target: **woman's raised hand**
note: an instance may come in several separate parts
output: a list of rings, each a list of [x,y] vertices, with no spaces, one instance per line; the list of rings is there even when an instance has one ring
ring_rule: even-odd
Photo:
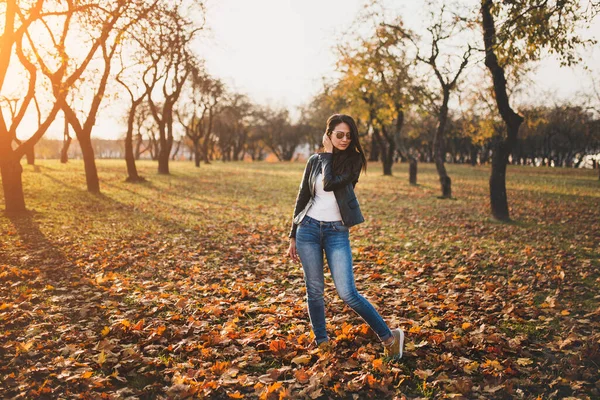
[[[296,247],[296,240],[295,238],[291,238],[290,241],[290,243],[287,254],[292,260],[296,262],[298,261],[298,257]]]
[[[326,132],[323,136],[323,140],[322,141],[324,148],[325,151],[331,153],[333,152],[333,144],[329,136],[328,136]]]

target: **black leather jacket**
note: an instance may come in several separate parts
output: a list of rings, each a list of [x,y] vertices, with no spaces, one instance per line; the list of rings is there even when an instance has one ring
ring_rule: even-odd
[[[354,187],[357,183],[360,171],[338,175],[333,175],[332,163],[333,153],[319,153],[313,155],[308,159],[297,197],[294,212],[291,230],[289,236],[291,238],[295,238],[298,225],[303,219],[310,208],[314,203],[316,178],[320,170],[323,174],[323,185],[325,191],[333,191],[338,204],[343,224],[348,227],[364,222],[358,201],[354,192]]]

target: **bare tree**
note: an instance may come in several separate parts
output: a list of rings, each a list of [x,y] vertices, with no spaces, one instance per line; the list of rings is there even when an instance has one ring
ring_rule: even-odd
[[[227,99],[215,121],[215,132],[217,137],[222,159],[224,161],[236,161],[243,159],[243,155],[250,131],[249,120],[253,107],[246,95],[236,93],[229,96]]]
[[[467,43],[460,62],[452,73],[453,65],[448,55],[445,63],[440,64],[440,45],[445,41],[454,37],[461,28],[462,20],[452,17],[449,21],[446,16],[445,3],[436,17],[436,12],[431,12],[431,22],[427,29],[430,36],[430,55],[422,56],[420,50],[422,45],[416,37],[397,26],[388,25],[412,41],[416,49],[416,59],[421,62],[431,67],[440,86],[441,92],[441,103],[435,106],[437,112],[438,124],[433,140],[433,157],[440,180],[442,194],[441,198],[451,198],[451,179],[448,175],[445,166],[446,151],[445,138],[445,133],[448,120],[448,105],[451,93],[456,87],[459,78],[467,65],[472,54],[472,47]]]
[[[159,143],[158,162],[158,173],[163,174],[169,174],[169,159],[174,141],[173,130],[173,117],[175,104],[179,98],[184,84],[192,72],[191,66],[195,61],[189,46],[196,33],[203,27],[195,26],[194,22],[183,16],[183,1],[176,1],[164,6],[155,16],[156,20],[155,32],[151,36],[151,44],[147,48],[149,56],[152,60],[152,68],[143,75],[143,81],[146,86],[148,93],[147,97],[152,115],[158,126]],[[155,93],[154,86],[160,90],[160,94]]]
[[[191,73],[188,85],[188,91],[185,104],[179,104],[176,114],[180,123],[184,128],[186,136],[190,141],[196,167],[200,166],[201,157],[206,164],[210,163],[210,154],[213,144],[213,128],[215,115],[218,113],[218,105],[224,94],[224,86],[222,82],[207,75],[205,71],[201,68],[197,64],[190,64]]]
[[[135,129],[136,115],[139,115],[138,111],[139,107],[147,97],[150,88],[139,81],[136,85],[134,76],[138,74],[128,73],[132,69],[138,72],[141,66],[141,76],[145,74],[152,68],[153,64],[143,65],[143,61],[144,55],[138,53],[138,57],[142,59],[131,66],[125,66],[121,57],[121,68],[114,79],[125,88],[129,96],[131,102],[127,114],[127,129],[125,139],[125,158],[128,176],[125,181],[132,182],[142,182],[146,180],[138,174],[135,160],[139,157],[142,140],[138,140],[137,151],[137,157],[134,152],[133,139],[133,134]],[[130,79],[126,80],[123,76],[127,74]]]
[[[51,82],[55,98],[76,135],[82,152],[86,176],[87,190],[95,194],[100,191],[97,169],[91,139],[91,135],[102,100],[104,96],[111,72],[112,60],[126,31],[141,18],[156,4],[157,0],[149,4],[129,2],[125,0],[113,1],[98,0],[88,3],[89,9],[78,18],[72,18],[73,13],[68,14],[64,21],[62,35],[58,42],[54,41],[54,36],[49,24],[44,24],[54,43],[54,52],[44,56],[47,51],[41,52],[41,43],[35,43],[31,35],[27,34],[30,46],[34,54],[40,70]],[[90,89],[91,85],[78,85],[84,71],[83,67],[88,65],[99,50],[101,54],[100,75],[97,85],[93,90],[93,94],[88,110],[81,114],[77,113],[73,104],[64,101],[64,91],[69,92],[79,87]],[[81,65],[77,67],[77,59],[69,52],[70,48],[66,44],[68,33],[73,32],[88,32],[91,36],[91,44]],[[49,67],[54,59],[61,60],[58,69],[54,70]],[[77,6],[71,1],[66,1],[69,11]]]
[[[38,82],[38,74],[39,70],[26,54],[24,43],[25,39],[31,40],[27,30],[33,23],[42,21],[43,26],[47,25],[47,19],[63,18],[67,21],[71,19],[74,13],[86,11],[89,7],[84,4],[71,5],[66,9],[57,10],[54,4],[47,8],[45,0],[38,0],[32,3],[30,8],[25,8],[16,0],[7,0],[4,16],[4,30],[0,40],[0,91],[2,91],[6,77],[15,54],[26,74],[28,82],[28,90],[16,106],[17,110],[9,120],[0,108],[0,170],[5,199],[6,212],[20,212],[26,210],[22,184],[22,168],[19,161],[27,152],[32,151],[33,147],[45,133],[55,118],[65,100],[66,92],[65,88],[80,76],[89,63],[89,59],[85,59],[75,71],[71,72],[69,81],[65,83],[64,87],[56,90],[56,100],[50,104],[47,110],[43,110],[35,100],[36,96],[36,91],[40,89]],[[30,137],[13,148],[16,137],[16,132],[32,102],[34,102],[38,116],[37,128]],[[58,43],[64,43],[64,38],[67,33],[67,24],[59,26],[52,36],[60,38]],[[66,61],[62,61],[52,73],[60,78],[66,74]],[[49,67],[45,66],[48,71]]]
[[[152,160],[157,160],[157,157],[159,146],[157,133],[158,129],[155,121],[151,114],[150,108],[147,102],[142,102],[136,109],[134,125],[136,132],[136,143],[134,155],[137,161],[143,153],[148,152]]]
[[[296,149],[305,139],[307,131],[306,126],[296,125],[292,125],[289,119],[289,111],[286,109],[273,109],[269,107],[264,107],[256,113],[260,123],[259,128],[264,134],[263,140],[266,145],[272,152],[276,156],[279,161],[290,161]]]

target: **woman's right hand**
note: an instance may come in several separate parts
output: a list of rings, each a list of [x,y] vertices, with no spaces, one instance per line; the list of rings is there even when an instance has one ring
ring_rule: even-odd
[[[329,153],[333,153],[333,144],[330,136],[326,133],[325,132],[322,138],[322,142],[324,149],[324,151]]]
[[[298,257],[296,247],[296,239],[294,238],[290,238],[290,242],[287,254],[292,260],[296,262],[299,260]]]

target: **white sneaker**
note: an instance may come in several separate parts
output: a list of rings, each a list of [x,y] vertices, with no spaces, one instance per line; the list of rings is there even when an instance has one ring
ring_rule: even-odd
[[[403,354],[404,340],[404,333],[402,329],[398,328],[391,331],[394,338],[394,341],[388,345],[383,344],[384,348],[384,355],[393,359],[401,359]]]

